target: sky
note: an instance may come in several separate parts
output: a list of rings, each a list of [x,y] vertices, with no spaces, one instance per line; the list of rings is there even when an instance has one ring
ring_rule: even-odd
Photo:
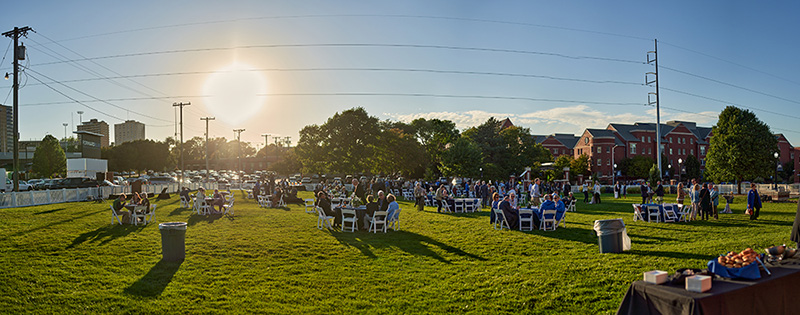
[[[800,114],[795,113],[800,100],[791,93],[799,88],[796,31],[800,26],[797,2],[707,1],[200,1],[32,1],[0,12],[0,31],[26,26],[35,30],[20,40],[27,48],[20,88],[20,140],[38,140],[49,134],[61,138],[82,120],[97,119],[109,123],[113,139],[113,125],[128,119],[146,123],[146,138],[161,140],[176,135],[177,102],[192,103],[183,108],[184,139],[205,135],[204,117],[215,117],[209,124],[209,137],[234,138],[234,129],[244,129],[240,138],[256,147],[263,146],[266,134],[289,138],[294,146],[304,125],[322,124],[335,113],[361,106],[378,119],[408,122],[416,118],[452,119],[461,130],[484,123],[489,117],[506,118],[536,134],[569,133],[580,135],[585,128],[604,128],[610,123],[656,122],[656,108],[648,105],[648,95],[656,87],[644,85],[645,73],[657,70],[646,58],[658,39],[660,121],[679,120],[695,121],[700,126],[714,126],[719,112],[729,104],[750,109],[776,133],[783,133],[793,145],[800,146]],[[10,38],[0,40],[0,51],[5,52],[0,72],[12,72]],[[0,80],[0,103],[10,105],[12,80]]]

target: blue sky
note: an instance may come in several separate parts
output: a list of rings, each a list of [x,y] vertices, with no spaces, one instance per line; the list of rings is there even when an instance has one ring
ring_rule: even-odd
[[[645,73],[654,69],[643,63],[655,37],[659,40],[659,55],[662,121],[675,119],[696,121],[710,127],[727,103],[749,107],[776,132],[784,133],[793,144],[800,147],[798,99],[790,93],[798,88],[795,30],[800,29],[795,2],[757,3],[750,1],[668,1],[348,1],[143,1],[112,3],[105,1],[42,1],[17,5],[0,13],[3,32],[17,26],[31,26],[36,32],[22,40],[28,48],[27,68],[20,94],[20,139],[40,139],[46,134],[63,137],[65,123],[77,123],[79,109],[85,120],[96,118],[114,124],[130,118],[147,124],[147,138],[162,140],[175,133],[173,102],[190,101],[184,112],[185,138],[204,135],[202,117],[213,116],[209,136],[233,138],[233,129],[246,128],[241,139],[263,146],[263,134],[290,136],[295,145],[298,131],[305,125],[324,123],[333,113],[357,106],[382,119],[409,121],[417,117],[451,119],[462,129],[484,122],[488,117],[511,118],[516,124],[531,128],[533,134],[580,133],[586,128],[603,128],[609,123],[655,122],[655,109],[644,105],[652,88],[641,85]],[[10,80],[0,84],[0,102],[11,105]],[[11,72],[9,54],[0,66],[2,72]],[[218,73],[225,68],[245,71]]]

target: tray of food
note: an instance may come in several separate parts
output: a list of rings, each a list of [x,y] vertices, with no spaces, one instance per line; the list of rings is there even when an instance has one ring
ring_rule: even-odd
[[[758,279],[761,277],[758,265],[758,260],[762,257],[753,250],[750,247],[740,252],[728,252],[727,254],[721,255],[716,259],[708,262],[708,267],[710,271],[722,277],[738,279]]]

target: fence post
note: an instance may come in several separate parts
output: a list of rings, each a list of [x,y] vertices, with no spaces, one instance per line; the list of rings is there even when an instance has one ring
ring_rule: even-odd
[[[17,207],[18,206],[17,201],[17,197],[16,192],[11,192],[12,196],[12,203],[13,207]]]

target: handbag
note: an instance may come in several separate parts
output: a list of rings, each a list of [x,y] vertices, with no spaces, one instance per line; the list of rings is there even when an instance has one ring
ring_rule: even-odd
[[[745,212],[745,214],[749,215],[753,215],[753,209],[749,207],[748,207]]]

